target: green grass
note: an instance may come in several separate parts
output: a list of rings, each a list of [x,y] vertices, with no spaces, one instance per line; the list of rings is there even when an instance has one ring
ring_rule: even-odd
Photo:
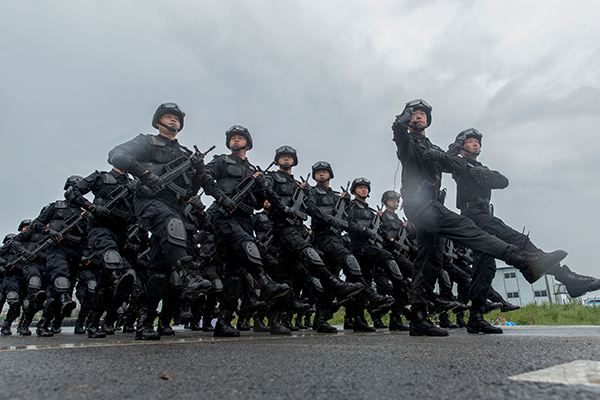
[[[495,320],[501,317],[505,318],[507,322],[513,322],[517,325],[600,325],[600,307],[587,307],[574,302],[563,305],[551,305],[547,303],[538,305],[534,304],[530,304],[519,310],[504,313],[497,310],[484,316],[486,320]],[[345,312],[343,306],[329,322],[333,325],[343,325]],[[383,319],[384,323],[389,323],[389,312]],[[371,325],[372,321],[368,313],[364,313],[368,321]],[[454,322],[456,321],[455,316],[450,312],[450,319]],[[468,311],[465,315],[465,322],[468,318]]]

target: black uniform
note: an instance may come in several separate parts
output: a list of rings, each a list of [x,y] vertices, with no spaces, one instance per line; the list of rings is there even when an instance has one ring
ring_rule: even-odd
[[[152,322],[156,316],[156,309],[160,300],[168,293],[160,320],[169,321],[176,309],[176,301],[184,283],[175,268],[182,269],[192,261],[186,251],[187,237],[184,225],[184,210],[187,200],[196,194],[201,186],[201,181],[204,173],[202,164],[191,163],[174,181],[158,192],[150,184],[138,184],[134,199],[134,209],[141,226],[152,233],[149,270],[142,299],[145,304],[141,310],[144,314],[140,318],[139,325],[144,327],[145,335],[140,334],[135,338],[158,338],[153,333]],[[190,159],[192,152],[177,141],[162,135],[150,135],[140,134],[135,138],[116,147],[109,152],[108,162],[123,172],[128,172],[146,182],[151,177],[163,175]],[[166,324],[164,334],[172,334],[170,327]],[[210,180],[205,180],[205,184],[210,184]]]

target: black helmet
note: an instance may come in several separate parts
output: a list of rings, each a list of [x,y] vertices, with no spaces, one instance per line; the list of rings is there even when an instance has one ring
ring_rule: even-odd
[[[276,165],[279,165],[278,161],[281,156],[287,154],[292,156],[293,160],[293,162],[292,167],[298,165],[298,161],[297,152],[294,148],[288,145],[283,145],[276,149],[275,152],[274,161]]]
[[[351,184],[351,188],[349,192],[354,193],[356,188],[361,185],[366,185],[369,190],[369,194],[371,191],[371,183],[368,179],[363,177],[359,177],[359,178],[354,179]]]
[[[381,202],[384,206],[388,200],[390,200],[394,199],[399,201],[400,199],[400,194],[397,192],[393,190],[387,190],[382,194],[381,201]]]
[[[31,219],[26,219],[22,220],[18,227],[18,231],[20,232],[24,227],[29,226],[31,225],[32,221]]]
[[[64,186],[64,190],[66,190],[77,183],[83,179],[83,177],[78,175],[71,175],[66,181]]]
[[[3,244],[4,244],[13,239],[16,235],[17,234],[11,233],[10,233],[6,235],[3,240]]]
[[[158,107],[153,116],[152,121],[152,126],[158,130],[158,125],[162,117],[167,114],[171,114],[175,115],[179,118],[180,126],[179,131],[183,130],[184,122],[184,118],[186,114],[182,111],[176,103],[170,102],[166,102],[168,103],[163,103]]]
[[[416,110],[420,110],[426,113],[427,117],[427,125],[423,128],[417,128],[410,126],[415,130],[423,130],[429,127],[432,121],[432,117],[431,113],[433,108],[425,101],[421,99],[418,99],[407,102],[405,106],[405,110],[410,107],[413,111]]]
[[[460,132],[457,136],[455,140],[457,142],[461,142],[464,146],[464,142],[469,138],[475,138],[479,141],[480,147],[482,144],[482,139],[483,135],[476,129],[474,128],[470,128]]]
[[[319,161],[312,165],[312,177],[316,182],[315,176],[316,172],[320,170],[324,170],[328,171],[330,175],[328,179],[332,179],[334,178],[334,174],[331,166],[329,162],[323,161]]]
[[[246,138],[247,142],[247,150],[252,149],[253,145],[253,140],[248,129],[243,126],[239,125],[234,125],[226,131],[226,147],[230,150],[230,142],[232,137],[236,135],[240,135]]]

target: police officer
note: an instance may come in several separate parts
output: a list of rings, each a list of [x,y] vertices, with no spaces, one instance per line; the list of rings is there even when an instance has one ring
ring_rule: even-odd
[[[311,198],[309,188],[306,182],[298,183],[292,175],[292,168],[298,164],[298,157],[295,149],[290,146],[281,146],[275,152],[275,159],[279,166],[279,170],[269,175],[272,191],[270,216],[274,223],[274,233],[282,249],[282,257],[286,254],[288,259],[299,260],[304,267],[314,276],[321,281],[322,286],[331,292],[337,298],[338,304],[342,304],[364,289],[364,285],[358,281],[352,282],[344,282],[338,276],[339,270],[331,272],[326,266],[318,253],[303,237],[304,223],[308,216],[317,218],[320,212]],[[321,311],[318,316],[317,324],[323,326]]]
[[[482,134],[477,130],[472,128],[460,132],[453,143],[449,147],[449,153],[455,154],[459,153],[466,163],[464,168],[453,173],[453,177],[457,184],[457,194],[456,205],[461,211],[461,215],[468,217],[480,228],[511,244],[528,251],[535,252],[541,251],[530,241],[528,236],[517,231],[508,226],[499,218],[493,215],[493,208],[491,204],[491,193],[493,189],[505,189],[509,183],[507,178],[499,172],[488,168],[477,160],[481,150]],[[470,293],[470,297],[472,304],[467,329],[469,333],[502,333],[502,329],[493,326],[483,319],[483,306],[490,293],[491,285],[496,269],[495,259],[486,254],[479,252],[475,252],[473,265],[474,271]],[[570,270],[568,266],[557,263],[544,272],[554,276],[565,285],[570,296],[574,298],[591,291],[600,289],[600,279],[576,274]],[[543,275],[528,268],[519,269],[531,284]]]
[[[1,288],[0,293],[3,299],[5,298],[9,306],[6,316],[1,328],[0,333],[3,336],[7,336],[12,335],[11,327],[13,322],[18,318],[21,313],[21,307],[23,303],[23,296],[26,291],[26,286],[21,265],[16,265],[15,262],[22,254],[22,248],[14,245],[14,234],[5,236],[3,245],[0,249],[0,261],[4,263],[1,268],[4,277]]]
[[[96,309],[94,314],[96,321],[90,321],[88,335],[94,337],[99,328],[99,317],[106,309],[105,329],[109,334],[114,332],[114,319],[116,315],[116,310],[123,302],[129,293],[135,280],[135,272],[122,255],[127,237],[127,228],[136,221],[133,209],[133,181],[124,173],[113,167],[111,171],[95,171],[74,185],[65,192],[66,199],[73,204],[87,210],[92,214],[88,224],[88,244],[100,263],[103,272],[99,280],[100,285],[97,289]],[[93,203],[83,196],[90,192],[94,195]],[[88,280],[88,286],[94,286],[93,280]],[[95,292],[94,288],[88,287],[88,291]]]
[[[454,172],[464,168],[464,160],[458,156],[446,153],[439,147],[431,143],[425,134],[425,129],[431,125],[431,106],[423,100],[417,99],[407,103],[402,113],[397,116],[392,126],[394,141],[397,147],[397,155],[402,164],[402,188],[403,206],[405,214],[416,227],[419,252],[414,264],[414,270],[410,298],[412,311],[410,329],[410,336],[448,336],[447,330],[435,326],[427,319],[427,305],[432,297],[433,287],[442,266],[443,247],[442,238],[445,237],[466,246],[503,260],[510,265],[525,265],[538,275],[543,274],[566,256],[566,251],[556,251],[550,254],[525,252],[516,247],[478,229],[472,221],[447,209],[441,201],[441,184],[442,172]]]
[[[51,336],[55,333],[59,333],[62,320],[70,315],[76,305],[71,296],[75,274],[81,260],[87,234],[86,214],[80,207],[71,205],[65,200],[59,200],[43,208],[39,215],[32,223],[30,227],[35,233],[42,233],[51,237],[53,242],[46,250],[47,261],[46,265],[51,281],[51,294],[45,305],[41,318],[37,326],[37,336]],[[67,179],[64,187],[65,191],[82,179],[82,176],[74,175]],[[54,319],[51,331],[50,322]]]
[[[343,231],[348,229],[348,224],[346,212],[350,199],[346,192],[339,194],[330,187],[331,180],[334,176],[330,163],[323,161],[318,161],[312,167],[312,177],[317,183],[311,191],[311,200],[316,207],[311,223],[315,246],[322,252],[325,263],[337,274],[342,270],[349,281],[361,283],[364,287],[364,291],[369,302],[369,309],[374,312],[390,306],[394,301],[392,297],[380,295],[364,278],[361,271],[361,266],[356,258],[345,245],[341,235]],[[325,319],[326,314],[322,312],[317,314],[318,331],[333,331]]]
[[[170,335],[174,333],[170,327],[170,322],[176,310],[179,294],[185,285],[203,286],[203,282],[196,281],[184,282],[182,275],[196,267],[186,249],[187,238],[184,223],[183,211],[187,200],[196,194],[203,183],[204,169],[203,155],[198,152],[193,152],[180,144],[176,137],[183,128],[185,114],[176,103],[163,103],[157,109],[152,118],[152,126],[159,131],[157,135],[149,135],[141,134],[129,141],[117,146],[109,152],[108,162],[122,172],[129,173],[140,179],[134,198],[134,209],[137,217],[143,228],[152,233],[149,269],[144,293],[140,300],[140,315],[135,339],[148,340],[159,340],[161,334]],[[163,300],[163,310],[161,314],[162,328],[160,332],[154,332],[153,322],[157,315],[158,301]]]
[[[240,332],[230,324],[236,310],[245,272],[250,273],[258,282],[261,288],[261,296],[263,301],[273,301],[288,294],[290,289],[288,285],[274,282],[265,272],[260,252],[256,244],[251,217],[254,210],[261,209],[266,196],[267,182],[264,174],[251,164],[246,155],[253,147],[252,137],[248,129],[240,125],[234,125],[225,132],[225,144],[232,153],[216,156],[206,166],[211,178],[216,181],[216,185],[206,189],[206,193],[214,197],[216,201],[210,206],[208,212],[211,216],[211,222],[217,238],[226,250],[226,262],[223,274],[224,286],[219,315],[214,332],[215,336],[228,337],[239,336]]]
[[[412,275],[413,269],[413,264],[410,258],[411,249],[414,245],[411,239],[414,235],[408,222],[402,221],[396,212],[399,206],[400,194],[393,190],[387,190],[382,194],[381,203],[384,208],[381,218],[381,223],[383,242],[383,247],[392,254],[401,272],[404,279],[400,288],[396,288],[395,302],[392,308],[389,327],[390,330],[408,330],[408,326],[402,322],[402,315],[410,319],[408,292],[410,284],[409,280]]]
[[[32,222],[32,219],[24,219],[19,225],[18,230],[20,233],[13,239],[12,244],[16,248],[20,250],[21,254],[25,256],[21,265],[17,267],[22,269],[22,271],[27,287],[27,293],[26,297],[23,301],[23,314],[18,329],[18,333],[23,336],[27,336],[31,335],[29,327],[36,312],[42,309],[44,301],[46,298],[46,288],[48,284],[48,277],[45,265],[46,261],[46,254],[45,250],[35,251],[42,244],[37,244],[45,239],[45,235],[35,232],[31,229],[28,229]]]

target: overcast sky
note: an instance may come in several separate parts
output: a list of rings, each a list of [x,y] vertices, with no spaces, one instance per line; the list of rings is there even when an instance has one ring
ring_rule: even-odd
[[[44,205],[62,197],[66,177],[110,168],[106,161],[108,150],[140,133],[156,133],[149,122],[159,103],[174,100],[186,112],[185,127],[178,137],[182,144],[206,149],[216,143],[215,154],[225,153],[224,133],[233,123],[248,126],[256,146],[249,154],[250,161],[265,168],[273,158],[274,148],[286,143],[298,149],[300,163],[294,174],[306,176],[314,162],[325,159],[333,164],[336,188],[361,175],[373,181],[372,206],[378,204],[382,192],[399,186],[399,177],[394,181],[397,164],[390,125],[409,99],[423,98],[433,106],[433,124],[426,132],[433,142],[445,148],[461,130],[474,126],[484,134],[481,162],[509,177],[510,187],[493,195],[497,215],[516,229],[530,231],[534,242],[548,251],[561,247],[570,253],[565,262],[578,272],[599,276],[598,260],[600,215],[597,209],[600,198],[598,171],[600,112],[600,1],[383,1],[361,0],[243,1],[227,0],[53,1],[2,0],[0,10],[0,113],[3,144],[0,148],[2,200],[0,227],[4,233],[15,231],[21,219],[36,217]],[[454,210],[454,182],[448,176],[443,180],[450,193],[446,204]]]

